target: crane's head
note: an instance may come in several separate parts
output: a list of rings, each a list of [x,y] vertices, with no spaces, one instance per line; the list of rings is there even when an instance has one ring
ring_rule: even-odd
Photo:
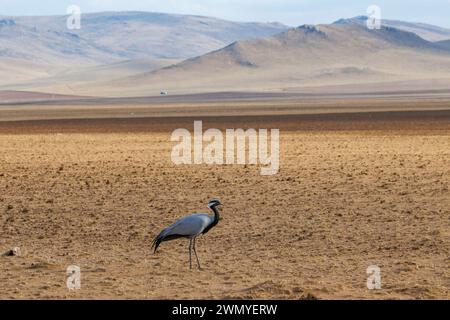
[[[210,209],[219,205],[223,205],[222,204],[218,199],[213,199],[211,200],[210,200],[208,204],[208,208]]]

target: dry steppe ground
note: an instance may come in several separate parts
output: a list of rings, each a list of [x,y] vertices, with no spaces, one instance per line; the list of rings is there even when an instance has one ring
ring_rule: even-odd
[[[301,299],[311,295],[320,299],[352,298],[377,299],[450,299],[450,191],[450,111],[422,113],[380,113],[344,115],[258,117],[220,117],[204,118],[204,127],[233,128],[260,127],[281,129],[281,168],[278,175],[261,177],[258,166],[175,166],[170,159],[170,132],[177,127],[192,128],[192,118],[162,118],[32,121],[0,123],[0,250],[21,247],[20,257],[0,257],[0,298],[77,299],[121,298],[170,299],[226,298]],[[204,270],[188,270],[187,240],[164,243],[156,255],[150,254],[151,240],[160,229],[183,215],[197,211],[207,211],[206,202],[215,196],[223,202],[222,219],[216,228],[199,240],[197,248]],[[66,267],[77,264],[82,270],[81,290],[69,291],[66,287]],[[382,289],[370,291],[366,287],[366,267],[376,264],[381,267]]]

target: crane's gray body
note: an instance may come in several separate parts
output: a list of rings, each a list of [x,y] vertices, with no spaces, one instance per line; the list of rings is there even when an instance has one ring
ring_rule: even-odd
[[[190,266],[192,269],[191,254],[191,250],[193,249],[197,259],[198,266],[200,267],[199,259],[198,258],[195,247],[195,241],[198,236],[206,233],[217,224],[220,218],[219,212],[216,207],[221,204],[219,200],[213,200],[209,201],[208,206],[214,213],[212,216],[205,213],[198,213],[187,216],[178,220],[174,223],[161,231],[155,238],[152,245],[155,253],[162,242],[183,238],[189,238],[190,240],[189,248]]]

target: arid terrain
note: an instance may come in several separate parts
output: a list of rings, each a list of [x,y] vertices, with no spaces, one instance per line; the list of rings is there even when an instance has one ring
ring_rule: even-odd
[[[81,103],[63,108],[50,105],[1,106],[0,111],[0,196],[1,227],[0,252],[19,246],[21,256],[0,256],[0,299],[32,298],[94,299],[109,298],[180,299],[223,298],[300,299],[315,297],[319,299],[450,299],[450,115],[448,99],[427,100],[413,99],[408,103],[404,101],[364,102],[359,101],[321,102],[308,107],[308,103],[278,102],[284,107],[278,110],[273,103],[269,114],[263,115],[268,102],[247,102],[248,109],[211,102],[213,113],[209,117],[199,105],[186,106],[198,111],[185,118],[182,107],[175,105],[168,116],[160,117],[167,107],[114,105],[98,109]],[[214,166],[200,165],[175,166],[171,161],[171,132],[176,128],[192,129],[193,119],[204,120],[204,128],[280,128],[280,173],[272,176],[261,176],[257,165]],[[224,203],[221,223],[198,242],[197,248],[204,270],[188,269],[188,240],[164,243],[156,255],[150,253],[152,238],[166,225],[191,212],[207,212],[206,203],[211,198],[218,198]],[[69,291],[66,286],[66,269],[70,264],[81,267],[81,289]],[[366,270],[371,264],[381,267],[382,289],[368,291]],[[239,114],[236,108],[252,112]]]
[[[198,15],[198,10],[177,11],[192,14],[109,10],[97,1],[94,9],[61,11],[60,4],[49,12],[16,10],[18,16],[0,16],[0,299],[312,299],[450,299],[450,29],[445,26],[371,16],[339,17],[334,21],[323,21],[309,2],[302,5],[311,9],[295,11],[297,4],[291,3],[285,8],[296,20],[277,22],[277,11],[260,22],[231,14],[237,21]],[[259,165],[175,165],[171,159],[171,133],[178,128],[193,130],[194,120],[203,120],[203,129],[280,129],[280,171],[273,176],[261,176]],[[156,255],[151,253],[152,240],[162,229],[181,217],[194,212],[208,212],[207,202],[216,197],[223,203],[222,220],[196,245],[204,270],[189,270],[187,239],[163,243]],[[68,266],[81,267],[81,290],[69,290],[66,285]],[[381,290],[367,289],[367,267],[375,265],[381,268]],[[433,23],[443,23],[423,8],[419,17]],[[344,13],[368,14],[359,4],[354,11],[349,3]],[[261,13],[266,4],[258,5],[255,14]],[[216,4],[210,14],[221,11]]]

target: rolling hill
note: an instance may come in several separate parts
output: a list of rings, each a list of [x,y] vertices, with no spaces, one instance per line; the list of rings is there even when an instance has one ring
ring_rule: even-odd
[[[87,63],[106,64],[124,60],[141,59],[183,59],[207,53],[225,46],[234,41],[272,35],[289,28],[279,23],[248,23],[234,22],[208,17],[142,12],[104,12],[100,13],[82,14],[81,29],[77,30],[68,30],[66,24],[67,16],[0,17],[0,57],[16,58],[49,63],[80,61]]]
[[[382,30],[370,30],[364,26],[367,17],[341,19],[331,24],[307,25],[289,29],[277,23],[236,23],[205,17],[136,12],[86,14],[83,18],[81,30],[66,30],[64,16],[1,18],[0,23],[0,71],[12,75],[0,81],[0,90],[17,90],[88,96],[122,97],[159,95],[161,90],[174,94],[235,91],[302,91],[306,88],[338,88],[346,87],[374,88],[394,90],[396,86],[406,88],[410,85],[415,88],[447,87],[450,76],[450,50],[447,40],[433,42],[420,37],[431,38],[445,37],[448,30],[423,24],[384,20]]]
[[[386,27],[392,27],[397,29],[414,33],[426,40],[432,42],[446,40],[450,39],[450,29],[444,28],[437,26],[432,25],[418,22],[410,22],[395,20],[383,19],[381,22],[382,25]],[[343,23],[358,23],[364,25],[367,20],[367,16],[357,16],[357,17],[346,19],[341,19],[335,22],[336,24]]]
[[[444,41],[439,41],[435,43],[437,44],[444,49],[450,50],[450,40],[442,40]]]
[[[412,33],[389,27],[384,27],[380,30],[370,30],[357,23],[341,21],[330,25],[322,25],[314,26],[306,25],[269,37],[236,42],[222,49],[158,70],[100,84],[96,89],[98,93],[110,96],[120,88],[121,94],[130,96],[158,94],[161,88],[174,93],[186,93],[220,91],[246,91],[289,90],[311,86],[343,85],[367,83],[376,83],[450,78],[450,51],[439,44],[427,41]],[[88,88],[80,88],[82,94],[89,94]]]
[[[187,58],[204,54],[213,50],[219,49],[237,40],[276,34],[289,28],[279,23],[244,23],[227,21],[208,17],[140,12],[102,12],[82,15],[81,30],[68,30],[66,24],[67,16],[0,17],[0,73],[9,75],[0,80],[1,89],[25,90],[35,87],[44,87],[50,83],[58,84],[61,89],[80,82],[90,83],[92,80],[113,79],[151,70],[166,66]]]

